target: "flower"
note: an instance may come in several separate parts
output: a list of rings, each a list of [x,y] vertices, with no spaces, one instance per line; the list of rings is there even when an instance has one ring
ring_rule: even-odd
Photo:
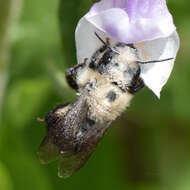
[[[163,62],[141,65],[141,77],[144,81],[145,85],[149,88],[160,98],[160,91],[167,81],[172,70],[177,52],[179,47],[179,40],[175,25],[174,25],[172,17],[167,8],[166,1],[164,0],[102,0],[99,2],[94,4],[86,15],[80,19],[75,32],[77,55],[78,62],[82,62],[84,58],[90,58],[93,53],[97,49],[102,45],[99,40],[95,37],[94,32],[96,32],[102,36],[111,38],[112,42],[117,41],[127,43],[133,43],[137,49],[139,58],[142,61],[160,60],[173,57],[174,59]]]

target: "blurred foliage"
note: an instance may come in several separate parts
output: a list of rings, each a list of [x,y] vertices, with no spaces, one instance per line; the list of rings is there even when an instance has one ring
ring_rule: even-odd
[[[74,33],[76,25],[81,16],[86,13],[94,1],[90,0],[22,0],[0,0],[0,107],[1,112],[0,129],[0,190],[29,190],[38,189],[42,190],[65,189],[94,189],[166,190],[190,190],[190,134],[189,99],[190,87],[189,83],[190,77],[189,52],[190,48],[189,37],[190,27],[189,0],[168,0],[168,6],[173,15],[181,40],[181,46],[173,72],[169,81],[163,90],[160,101],[147,89],[137,94],[128,110],[118,120],[113,123],[112,127],[102,141],[85,167],[68,179],[64,180],[57,177],[57,162],[46,166],[41,165],[36,155],[38,147],[45,133],[44,125],[36,121],[37,116],[43,118],[47,112],[60,103],[73,101],[76,96],[66,83],[64,77],[64,72],[66,68],[76,63]],[[3,97],[3,105],[1,103]]]

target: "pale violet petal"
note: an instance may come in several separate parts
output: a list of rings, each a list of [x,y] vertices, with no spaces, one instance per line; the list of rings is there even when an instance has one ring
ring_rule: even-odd
[[[158,18],[162,19],[164,18],[168,19],[168,16],[170,20],[171,18],[171,24],[173,24],[172,16],[171,15],[168,10],[166,3],[166,0],[122,0],[126,3],[124,5],[127,13],[128,13],[130,20],[135,20],[139,18],[153,18],[151,19]]]
[[[90,10],[85,16],[87,18],[88,18],[95,15],[100,13],[101,12],[111,8],[113,8],[113,4],[112,0],[103,0],[101,1],[93,4],[93,5]]]
[[[101,12],[111,8],[120,8],[126,11],[130,19],[134,20],[138,18],[148,18],[164,16],[166,17],[168,16],[172,17],[171,16],[167,8],[166,1],[167,0],[101,0],[93,5],[90,10],[86,15],[86,17],[94,16],[95,15],[100,13]]]
[[[139,59],[142,61],[158,60],[170,58],[175,58],[172,60],[162,62],[152,63],[141,65],[141,76],[145,83],[147,87],[151,89],[159,98],[160,96],[160,91],[167,81],[171,73],[174,63],[177,52],[179,48],[179,38],[177,33],[176,30],[173,34],[166,38],[162,38],[151,41],[149,41],[137,43],[135,45],[137,48],[139,55]]]
[[[85,16],[86,19],[93,24],[100,30],[101,30],[119,41],[127,43],[133,43],[141,41],[151,40],[168,36],[172,34],[176,29],[171,15],[168,10],[166,4],[165,0],[116,0],[103,0],[95,4]]]
[[[175,27],[171,22],[171,18],[165,17],[161,19],[160,17],[156,18],[139,18],[133,22],[131,22],[129,18],[127,13],[122,9],[118,8],[112,8],[101,12],[97,15],[86,18],[89,22],[96,26],[95,27],[111,36],[117,40],[121,42],[129,43],[133,43],[141,41],[151,40],[159,38],[168,36],[175,31]]]

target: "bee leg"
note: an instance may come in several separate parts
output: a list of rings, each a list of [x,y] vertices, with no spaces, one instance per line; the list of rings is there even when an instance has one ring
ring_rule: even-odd
[[[92,56],[91,61],[89,65],[89,68],[94,69],[96,69],[97,65],[97,60],[100,54],[104,52],[108,47],[107,45],[104,45],[96,51]]]
[[[89,68],[94,69],[98,68],[97,67],[97,59],[99,58],[100,54],[104,52],[104,51],[110,47],[110,39],[108,38],[107,37],[105,42],[96,32],[94,33],[97,38],[102,42],[103,46],[102,46],[97,50],[95,52],[92,56],[91,61],[89,65]]]
[[[74,80],[74,76],[77,72],[77,69],[84,66],[86,64],[87,60],[87,58],[85,58],[83,63],[80,63],[66,70],[66,78],[67,82],[71,88],[76,89],[74,90],[78,90],[79,87],[78,86],[75,79]]]
[[[145,85],[143,80],[140,78],[138,79],[140,80],[138,80],[136,85],[132,88],[130,88],[130,92],[133,94],[137,93],[138,92],[142,89],[143,89]]]

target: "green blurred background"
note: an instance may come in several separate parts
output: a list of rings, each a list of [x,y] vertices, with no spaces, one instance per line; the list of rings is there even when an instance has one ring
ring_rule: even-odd
[[[64,73],[65,69],[76,63],[76,56],[74,36],[75,27],[80,17],[86,13],[94,1],[90,0],[0,0],[0,190],[47,190],[64,189],[71,190],[75,189],[92,190],[101,189],[118,190],[190,190],[190,104],[189,100],[190,86],[190,67],[189,63],[190,57],[190,15],[189,11],[190,5],[188,0],[168,0],[168,6],[173,15],[181,40],[181,47],[171,77],[162,92],[160,101],[155,97],[152,92],[146,89],[136,95],[130,107],[112,126],[99,145],[87,164],[70,178],[64,180],[57,177],[57,162],[47,165],[41,165],[36,154],[39,145],[45,134],[44,124],[36,121],[37,116],[43,118],[47,112],[60,103],[74,101],[76,97],[75,92],[69,88],[65,81]]]

